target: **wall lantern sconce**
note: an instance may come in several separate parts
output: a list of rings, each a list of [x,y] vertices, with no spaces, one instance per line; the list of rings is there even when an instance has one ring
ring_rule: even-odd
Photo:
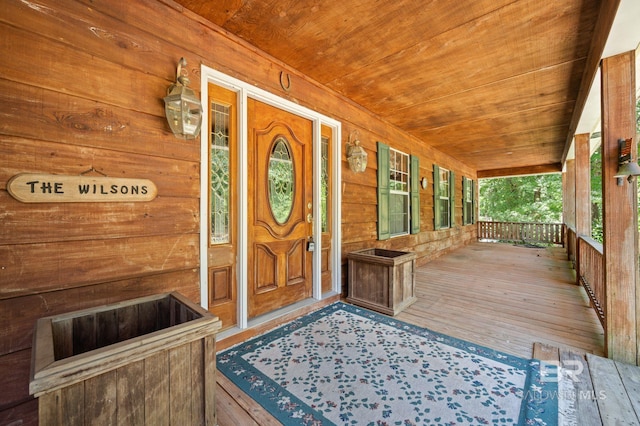
[[[364,149],[360,146],[359,135],[358,131],[356,130],[349,135],[348,141],[346,145],[346,155],[349,165],[350,169],[355,173],[365,172],[367,164],[367,159],[368,155]]]
[[[164,99],[165,105],[165,112],[168,123],[175,136],[187,139],[193,139],[197,137],[200,132],[203,110],[199,99],[196,95],[193,90],[188,87],[189,81],[186,70],[182,71],[188,62],[182,57],[177,65],[176,80],[167,90],[167,95]]]
[[[617,178],[617,186],[623,186],[623,178],[627,177],[628,182],[632,182],[633,176],[640,176],[640,167],[637,162],[633,161],[631,154],[632,138],[625,139],[627,140],[619,139],[619,146],[618,172],[613,176]]]

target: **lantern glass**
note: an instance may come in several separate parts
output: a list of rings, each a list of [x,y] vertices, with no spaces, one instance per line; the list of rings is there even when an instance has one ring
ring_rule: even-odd
[[[197,137],[200,131],[202,120],[202,107],[199,100],[191,89],[180,84],[174,84],[170,89],[168,95],[164,98],[166,115],[170,128],[175,135],[184,137],[189,140]]]
[[[358,145],[352,146],[347,154],[348,163],[351,170],[356,173],[360,173],[365,171],[367,166],[367,153],[363,148]]]

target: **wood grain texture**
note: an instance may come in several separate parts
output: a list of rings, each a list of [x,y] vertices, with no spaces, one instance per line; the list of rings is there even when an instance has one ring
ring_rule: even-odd
[[[635,110],[635,56],[634,51],[603,59],[601,69],[602,99],[602,162],[603,226],[606,231],[606,237],[603,242],[604,256],[604,289],[606,293],[606,354],[612,359],[634,364],[638,363],[638,338],[637,309],[638,251],[637,180],[627,181],[623,179],[621,185],[617,185],[617,179],[613,176],[618,172],[619,139],[634,138],[636,133]],[[637,158],[637,144],[631,144],[631,157]]]
[[[613,360],[594,356],[587,354],[587,360],[593,384],[594,391],[596,396],[601,395],[597,400],[601,418],[604,425],[627,424],[637,424],[638,418],[634,410],[617,369],[616,364]]]
[[[575,391],[575,396],[574,400],[577,417],[577,424],[587,426],[597,426],[602,424],[598,408],[597,399],[600,396],[595,393],[589,370],[589,366],[584,356],[578,354],[572,351],[560,350],[560,365],[568,370]]]

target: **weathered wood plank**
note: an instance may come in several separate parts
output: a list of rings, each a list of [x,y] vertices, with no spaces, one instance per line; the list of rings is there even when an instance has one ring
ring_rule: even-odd
[[[30,371],[31,357],[31,350],[26,349],[21,351],[16,352],[0,357],[0,369],[3,375],[3,384],[0,388],[0,407],[11,407],[30,400],[28,385],[28,379]]]
[[[63,242],[55,243],[30,244],[11,246],[0,246],[0,258],[7,259],[3,266],[4,285],[0,291],[0,299],[15,297],[41,292],[58,290],[102,282],[111,279],[124,279],[144,273],[161,272],[196,267],[198,260],[198,250],[199,238],[197,234],[183,235],[169,235],[163,236],[101,240],[77,241],[72,246]],[[28,274],[22,274],[24,270],[32,271]],[[155,250],[148,250],[152,245]]]
[[[560,362],[560,355],[559,351],[557,347],[538,342],[534,342],[533,349],[532,358],[544,361],[556,362]]]
[[[618,425],[625,424],[629,425],[638,424],[638,419],[627,394],[614,361],[609,359],[587,354],[587,360],[593,384],[594,391],[596,396],[603,396],[597,398],[598,405],[603,425]]]
[[[219,374],[217,379],[218,383],[232,399],[234,403],[239,405],[245,413],[241,412],[240,411],[238,419],[243,418],[248,420],[247,424],[255,424],[252,422],[265,426],[274,426],[282,424],[267,412],[255,401],[250,398],[228,379],[223,375]],[[231,426],[237,424],[236,419],[232,417],[233,423],[223,423],[225,416],[220,419],[220,426]],[[232,416],[236,417],[238,410],[234,407]]]
[[[3,110],[3,133],[15,137],[18,141],[20,138],[50,142],[64,140],[65,144],[128,152],[145,155],[191,161],[197,160],[199,155],[199,146],[195,144],[178,143],[166,124],[166,118],[145,114],[92,100],[75,97],[52,90],[20,83],[0,78],[0,102],[14,105],[14,108]],[[139,140],[153,140],[154,144],[140,144]],[[24,117],[32,117],[25,121]]]
[[[619,158],[619,139],[636,138],[636,111],[635,52],[631,51],[603,59],[601,67],[602,103],[602,164],[603,224],[608,236],[603,240],[604,258],[604,276],[607,356],[612,359],[633,364],[637,363],[639,332],[636,317],[638,309],[636,295],[638,272],[638,233],[629,231],[637,227],[638,220],[637,209],[637,181],[623,182],[623,186],[618,186],[615,176],[618,170]],[[631,158],[637,158],[637,143],[631,143]]]
[[[65,425],[74,426],[81,426],[85,425],[85,404],[87,403],[85,400],[85,383],[76,383],[61,390],[60,396],[61,398],[61,408]]]
[[[403,319],[434,330],[479,344],[488,345],[522,357],[530,357],[533,344],[539,342],[560,347],[568,347],[599,354],[603,353],[602,329],[581,288],[575,285],[568,262],[554,257],[555,250],[526,249],[505,244],[475,243],[436,259],[418,268],[416,272],[416,293],[419,301],[398,315],[398,319]]]
[[[70,49],[67,45],[53,41],[35,33],[30,29],[26,31],[15,27],[10,27],[5,23],[0,23],[0,31],[4,36],[4,43],[0,44],[0,55],[11,56],[16,64],[29,64],[33,57],[37,57],[41,67],[32,67],[29,73],[20,72],[21,67],[5,62],[0,65],[0,72],[5,78],[22,83],[47,89],[64,91],[88,99],[99,99],[106,103],[162,117],[163,113],[163,104],[157,101],[166,95],[166,90],[171,81],[171,72],[166,73],[169,79],[147,74],[141,71],[134,70],[85,52],[80,48]],[[97,77],[90,79],[75,79],[68,76],[68,63],[79,63],[88,74]],[[123,79],[127,81],[145,81],[146,85],[129,85],[127,91],[121,90]],[[109,78],[109,76],[118,76],[118,78]],[[62,56],[65,60],[61,61]]]
[[[82,207],[78,205],[63,206],[58,204],[36,205],[29,205],[17,202],[6,191],[0,191],[0,204],[9,207],[2,218],[4,226],[0,228],[0,239],[7,244],[24,244],[45,241],[73,241],[90,239],[98,235],[111,235],[115,238],[135,235],[146,236],[164,234],[169,230],[185,234],[197,232],[196,223],[193,218],[198,216],[198,199],[190,198],[159,197],[151,203],[115,203],[111,204],[101,203],[86,204]],[[47,226],[33,226],[34,223],[42,223],[47,220]],[[111,219],[107,221],[96,221],[95,218],[107,218]]]
[[[191,374],[190,363],[191,357],[190,348],[191,344],[188,343],[169,350],[169,401],[170,399],[169,408],[170,424],[189,424],[191,421],[192,408],[191,403]]]
[[[38,400],[34,399],[30,399],[29,401],[3,409],[0,413],[0,424],[18,424],[22,426],[38,426]]]
[[[203,362],[205,371],[203,394],[204,392],[204,415],[206,424],[217,424],[216,396],[216,379],[221,375],[216,373],[216,336],[208,336],[203,339]]]
[[[573,406],[576,416],[578,425],[591,426],[602,426],[597,401],[599,397],[594,390],[589,371],[589,367],[584,356],[571,351],[562,349],[560,352],[560,365],[568,376],[567,381],[573,386],[573,392],[569,391],[562,394],[562,398],[569,399],[573,396]]]
[[[141,360],[124,366],[117,369],[117,391],[118,425],[133,425],[144,424],[145,417],[145,413],[144,409],[145,405],[145,361]]]
[[[86,380],[84,383],[84,405],[85,413],[84,424],[117,424],[117,376],[116,371],[110,371]]]
[[[204,389],[208,379],[205,375],[210,374],[210,370],[206,369],[205,364],[208,360],[204,356],[205,338],[191,343],[190,346],[190,364],[191,368],[189,380],[191,393],[190,398],[191,413],[190,424],[208,424],[205,419],[207,411],[206,409],[208,401],[205,400],[205,394]]]
[[[111,311],[105,311],[96,313],[96,341],[97,347],[102,347],[118,342],[118,328],[117,311],[113,310]]]
[[[148,358],[145,362],[144,376],[145,390],[145,408],[146,418],[149,424],[160,425],[169,425],[170,418],[169,411],[170,404],[169,383],[169,374],[170,369],[169,362],[169,351],[162,351]]]
[[[616,362],[616,365],[625,389],[636,414],[640,420],[640,367],[620,362]]]

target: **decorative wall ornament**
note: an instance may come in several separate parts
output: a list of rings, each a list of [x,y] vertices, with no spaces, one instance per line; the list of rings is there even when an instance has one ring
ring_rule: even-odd
[[[367,159],[368,155],[364,149],[360,145],[359,136],[359,132],[356,130],[349,135],[348,141],[346,145],[346,156],[351,170],[356,173],[365,172],[367,165]]]
[[[189,81],[186,70],[182,69],[188,64],[185,59],[181,58],[178,64],[176,74],[176,82],[171,85],[167,91],[167,95],[164,99],[165,105],[165,112],[168,123],[174,135],[188,139],[193,139],[199,136],[202,119],[203,109],[199,99],[193,90],[188,87]]]
[[[289,92],[291,87],[291,79],[289,74],[282,71],[281,71],[279,76],[281,88],[286,91],[284,92]],[[286,77],[286,83],[285,80],[285,75]]]
[[[68,175],[61,175],[41,173],[21,173],[12,177],[7,184],[7,191],[17,200],[24,203],[103,202],[129,202],[152,201],[157,195],[157,189],[155,184],[147,179],[125,178],[115,178],[106,176]]]

